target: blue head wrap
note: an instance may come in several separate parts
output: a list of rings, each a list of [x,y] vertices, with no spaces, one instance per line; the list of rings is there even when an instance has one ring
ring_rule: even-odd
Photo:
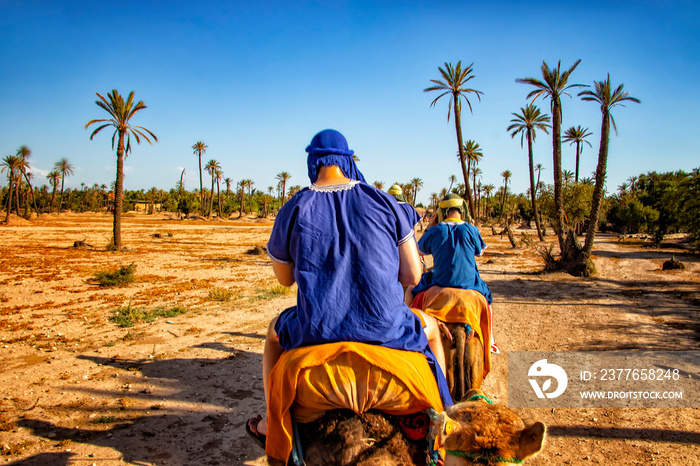
[[[346,139],[340,132],[330,129],[326,129],[316,134],[305,151],[309,154],[307,160],[309,178],[312,184],[317,180],[319,167],[337,165],[346,177],[350,179],[366,182],[364,177],[357,167],[353,158],[354,151],[350,150]]]

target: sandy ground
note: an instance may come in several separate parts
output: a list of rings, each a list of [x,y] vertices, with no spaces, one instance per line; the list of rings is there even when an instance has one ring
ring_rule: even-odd
[[[61,214],[31,220],[14,219],[0,231],[0,462],[13,465],[265,465],[264,453],[245,436],[244,421],[264,409],[260,361],[267,322],[282,309],[294,304],[294,292],[280,293],[267,256],[247,254],[252,247],[265,244],[272,228],[270,220],[182,221],[164,216],[126,215],[123,221],[124,242],[130,250],[116,254],[104,250],[111,235],[111,216],[99,214]],[[581,280],[564,274],[540,274],[542,259],[530,248],[512,249],[506,239],[481,231],[489,248],[479,262],[480,270],[493,291],[495,336],[503,354],[494,357],[494,367],[483,388],[497,402],[507,404],[507,352],[531,350],[700,350],[700,264],[698,257],[668,246],[653,250],[641,241],[618,242],[617,236],[599,235],[595,249],[596,277]],[[549,435],[544,453],[527,463],[533,465],[645,464],[674,465],[700,464],[700,411],[691,409],[581,409],[527,410],[516,410],[524,419],[540,419],[548,425]],[[186,313],[122,329],[108,319],[117,308],[129,305],[142,310],[185,308]],[[136,282],[121,288],[101,288],[93,282],[95,273],[136,263]],[[673,254],[688,266],[684,271],[663,272],[660,265]],[[230,301],[216,301],[215,294],[230,289]],[[80,239],[95,248],[72,248]]]

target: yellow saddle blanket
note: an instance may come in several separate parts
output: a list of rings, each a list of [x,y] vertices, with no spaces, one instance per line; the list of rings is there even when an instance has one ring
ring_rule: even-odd
[[[484,348],[484,378],[491,369],[490,345],[491,325],[491,314],[488,303],[485,298],[479,291],[471,290],[433,286],[417,295],[412,306],[444,322],[469,324],[480,338]]]
[[[441,412],[443,407],[435,378],[423,354],[355,342],[340,342],[299,348],[284,353],[269,375],[270,399],[268,409],[268,428],[266,450],[268,456],[286,461],[292,451],[292,420],[299,422],[310,422],[319,418],[328,410],[349,409],[359,414],[373,409],[392,414],[411,414],[431,407]]]

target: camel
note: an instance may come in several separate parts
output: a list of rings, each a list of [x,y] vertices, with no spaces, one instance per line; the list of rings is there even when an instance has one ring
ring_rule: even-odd
[[[472,388],[480,389],[484,379],[491,369],[490,350],[491,318],[488,303],[482,294],[477,291],[448,288],[443,288],[435,286],[416,296],[412,306],[434,317],[445,325],[440,325],[442,343],[445,351],[446,375],[452,398],[456,402],[464,400],[467,392]]]
[[[491,405],[482,401],[485,397],[479,389],[467,393],[468,400],[444,410],[434,381],[421,354],[362,344],[334,343],[315,347],[298,348],[285,353],[271,373],[271,405],[268,409],[268,432],[266,450],[269,465],[299,464],[314,465],[384,465],[427,464],[430,448],[429,426],[436,444],[447,449],[446,461],[458,461],[444,464],[461,465],[464,457],[454,456],[463,452],[490,460],[496,453],[506,459],[524,459],[541,451],[545,429],[544,424],[537,423],[525,430],[522,420],[505,407]],[[433,450],[433,465],[438,458]],[[402,377],[413,372],[416,376]]]
[[[467,401],[454,405],[441,413],[433,415],[430,437],[434,442],[435,448],[444,448],[445,454],[444,466],[464,466],[476,463],[492,466],[503,466],[521,463],[528,458],[535,456],[543,449],[546,433],[546,425],[538,421],[526,427],[523,421],[506,407],[492,404],[481,390],[470,390],[467,394]]]

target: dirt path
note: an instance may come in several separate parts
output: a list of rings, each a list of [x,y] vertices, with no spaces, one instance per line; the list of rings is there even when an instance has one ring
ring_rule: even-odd
[[[104,252],[111,233],[111,216],[62,214],[0,227],[0,460],[11,465],[173,465],[266,464],[261,451],[244,436],[243,421],[264,409],[260,372],[263,337],[270,318],[294,303],[294,295],[278,288],[267,257],[246,253],[255,246],[265,244],[271,228],[269,220],[218,221],[181,221],[158,216],[126,215],[122,229],[129,252],[120,254]],[[485,391],[498,402],[507,403],[507,351],[540,350],[699,350],[700,266],[697,259],[676,250],[656,250],[621,243],[602,235],[596,245],[597,277],[581,280],[562,274],[536,275],[542,262],[532,249],[511,249],[508,241],[484,231],[484,238],[489,247],[479,266],[493,292],[495,336],[504,354],[494,357],[494,369],[485,382]],[[700,412],[688,409],[519,410],[521,416],[541,419],[550,426],[547,448],[532,465],[643,464],[700,464]],[[181,308],[185,313],[122,329],[108,319],[116,308],[127,306],[144,310]],[[94,284],[94,273],[135,262],[137,282],[121,288],[102,288]],[[661,272],[661,263],[673,254],[689,267],[683,272]],[[96,247],[83,249],[71,247],[79,239]],[[230,301],[215,300],[229,291]]]

